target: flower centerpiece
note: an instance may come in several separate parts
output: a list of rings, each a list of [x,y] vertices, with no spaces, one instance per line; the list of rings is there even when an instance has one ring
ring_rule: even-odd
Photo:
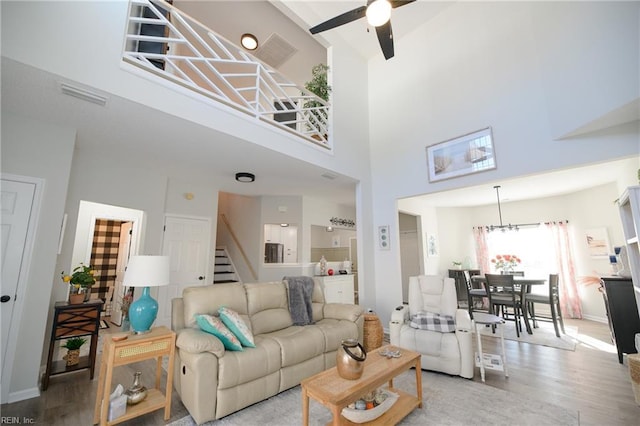
[[[90,288],[94,285],[96,281],[94,276],[95,272],[90,265],[85,265],[82,263],[74,269],[71,275],[67,275],[63,270],[61,273],[62,282],[70,284],[70,303],[81,303],[84,301],[88,301],[90,296]],[[75,295],[82,295],[82,298],[78,297],[72,297]]]
[[[506,274],[511,273],[517,265],[521,263],[521,259],[518,256],[509,254],[503,255],[495,255],[497,256],[490,261],[494,264],[496,271],[501,271],[501,273]]]

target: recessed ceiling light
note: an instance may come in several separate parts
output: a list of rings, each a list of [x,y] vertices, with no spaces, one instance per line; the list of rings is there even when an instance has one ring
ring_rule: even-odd
[[[245,172],[237,172],[235,176],[236,181],[246,183],[250,183],[255,181],[255,175],[251,173]]]
[[[250,50],[256,50],[258,46],[258,42],[257,37],[252,34],[246,33],[241,36],[241,44],[245,49]]]

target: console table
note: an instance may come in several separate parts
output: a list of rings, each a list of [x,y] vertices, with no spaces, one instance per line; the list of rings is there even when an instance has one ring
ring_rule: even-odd
[[[42,381],[42,391],[48,390],[50,376],[86,369],[90,369],[90,381],[94,375],[95,361],[100,323],[100,315],[103,303],[100,299],[80,304],[71,304],[67,302],[56,302],[54,306],[54,315],[49,347],[46,369]],[[72,366],[67,366],[65,361],[53,361],[53,355],[56,341],[68,338],[90,336],[91,341],[89,355],[81,357],[79,364]]]
[[[635,348],[635,334],[640,332],[640,319],[634,293],[633,284],[631,278],[617,277],[601,277],[604,283],[603,296],[610,329],[613,341],[617,348],[619,363],[623,364],[623,353],[631,354],[637,352]]]

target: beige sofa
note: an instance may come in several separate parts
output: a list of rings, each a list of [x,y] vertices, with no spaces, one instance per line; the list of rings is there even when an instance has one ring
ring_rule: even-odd
[[[199,424],[226,416],[297,385],[305,378],[329,368],[335,366],[336,351],[343,339],[356,338],[362,343],[364,318],[362,308],[356,305],[325,303],[320,283],[315,282],[312,300],[314,325],[294,326],[288,307],[288,282],[277,282],[242,284],[220,284],[184,289],[183,297],[172,300],[172,328],[177,334],[177,348],[174,369],[174,386],[195,422]],[[194,317],[198,314],[216,315],[222,305],[239,313],[253,333],[256,347],[237,352],[226,350],[218,338],[199,329]]]

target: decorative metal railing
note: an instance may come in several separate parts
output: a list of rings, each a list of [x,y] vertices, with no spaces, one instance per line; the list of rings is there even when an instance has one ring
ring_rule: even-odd
[[[264,122],[294,133],[326,149],[332,149],[328,139],[329,103],[303,88],[298,86],[269,66],[163,0],[130,0],[126,37],[123,52],[123,60],[193,91],[246,113]]]

